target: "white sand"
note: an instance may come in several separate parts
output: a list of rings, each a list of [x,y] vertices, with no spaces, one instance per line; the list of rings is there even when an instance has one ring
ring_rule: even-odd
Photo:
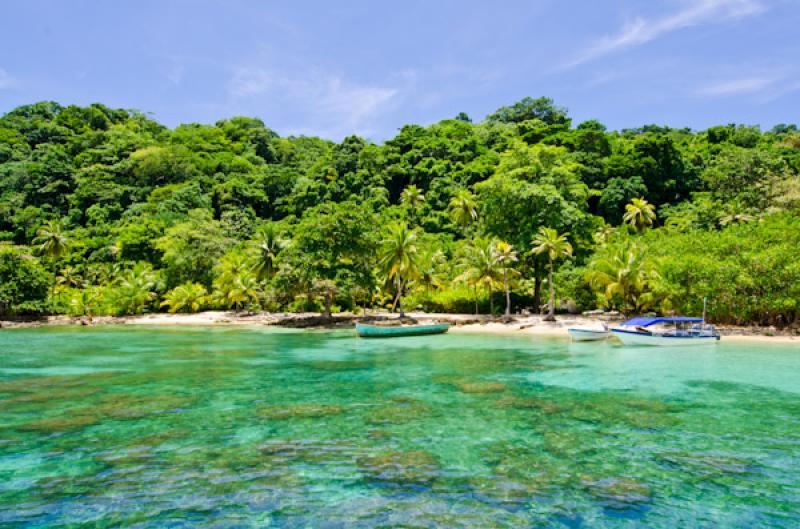
[[[411,312],[407,314],[421,322],[441,320],[452,323],[450,332],[462,334],[472,333],[540,336],[568,338],[568,327],[599,327],[603,320],[595,317],[564,315],[559,315],[556,322],[544,322],[541,316],[514,316],[513,321],[506,323],[484,315],[480,316],[465,314],[436,314]],[[298,318],[320,316],[312,313],[300,314],[278,313],[239,313],[231,311],[207,311],[194,314],[166,314],[162,313],[123,317],[94,317],[93,324],[160,325],[270,325],[288,318]],[[724,341],[771,343],[785,343],[800,344],[800,337],[783,335],[770,336],[772,329],[745,329],[723,328],[721,331]],[[47,319],[45,323],[53,325],[86,324],[86,319],[55,316]],[[1,322],[3,327],[14,327],[31,325],[12,322]],[[384,312],[369,311],[368,316],[396,316]],[[611,327],[620,321],[616,320],[607,322]]]

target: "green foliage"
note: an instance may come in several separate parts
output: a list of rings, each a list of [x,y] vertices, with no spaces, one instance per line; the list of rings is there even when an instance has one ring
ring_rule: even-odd
[[[164,307],[168,307],[169,313],[184,312],[188,312],[192,313],[200,311],[206,305],[207,297],[207,291],[202,285],[195,283],[186,283],[174,288],[164,295],[164,299],[159,306]]]
[[[9,316],[38,314],[48,311],[48,293],[53,281],[52,275],[24,248],[0,245],[0,316]]]
[[[168,129],[138,112],[93,105],[83,107],[44,102],[18,107],[0,118],[0,244],[9,244],[27,279],[2,284],[6,313],[55,311],[81,315],[141,313],[163,307],[176,312],[206,308],[352,309],[359,305],[390,306],[408,302],[439,310],[488,311],[506,292],[506,307],[536,304],[544,281],[563,298],[590,309],[586,294],[594,288],[602,305],[628,310],[676,310],[695,313],[700,295],[710,295],[716,319],[791,324],[796,318],[796,295],[786,241],[764,230],[793,232],[800,203],[800,135],[796,125],[784,124],[764,133],[757,127],[729,124],[698,132],[652,125],[617,132],[592,119],[574,127],[566,110],[545,97],[523,99],[475,123],[465,114],[427,126],[407,125],[382,145],[352,135],[338,143],[306,136],[281,138],[258,119],[237,116],[211,125],[190,124]],[[550,259],[551,251],[531,252],[543,227],[568,234],[573,257],[569,262]],[[748,241],[748,249],[732,251],[732,233]],[[50,281],[51,299],[40,296],[41,276]]]

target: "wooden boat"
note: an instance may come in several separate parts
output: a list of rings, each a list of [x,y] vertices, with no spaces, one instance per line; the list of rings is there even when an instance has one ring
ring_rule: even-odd
[[[356,331],[358,336],[366,338],[383,338],[409,336],[429,335],[446,333],[449,329],[449,324],[445,323],[389,326],[356,323]]]
[[[706,324],[703,318],[677,316],[679,317],[637,317],[624,322],[621,327],[613,328],[612,333],[625,345],[683,346],[709,344],[717,343],[720,339],[720,335],[713,325]]]
[[[611,332],[607,329],[576,328],[568,328],[568,333],[573,341],[598,341],[605,340],[611,336]]]

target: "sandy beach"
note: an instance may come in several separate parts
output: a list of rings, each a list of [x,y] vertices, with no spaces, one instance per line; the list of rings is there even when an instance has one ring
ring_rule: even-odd
[[[46,325],[138,325],[167,326],[196,325],[201,326],[224,325],[269,325],[302,328],[348,327],[361,318],[391,318],[397,316],[384,311],[370,311],[366,316],[343,313],[334,315],[333,320],[326,320],[316,313],[251,313],[227,311],[207,311],[193,314],[173,314],[161,313],[120,317],[106,316],[96,317],[90,322],[85,318],[62,316],[52,316],[41,320],[21,322],[11,321],[0,321],[1,328],[30,327]],[[520,316],[515,314],[508,322],[500,317],[492,317],[485,315],[457,314],[445,314],[410,312],[406,314],[420,322],[437,321],[451,323],[451,333],[467,333],[525,335],[569,339],[567,329],[571,327],[599,327],[604,321],[610,326],[620,323],[622,319],[603,316],[557,315],[557,322],[546,322],[541,315]],[[800,336],[792,334],[788,331],[772,328],[719,326],[724,340],[740,342],[781,343],[800,343]]]

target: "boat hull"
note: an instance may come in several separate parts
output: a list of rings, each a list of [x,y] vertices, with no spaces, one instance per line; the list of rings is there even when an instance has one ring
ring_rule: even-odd
[[[606,340],[611,335],[609,331],[594,330],[588,329],[581,329],[569,328],[568,332],[572,340],[577,341],[597,341]]]
[[[720,339],[718,335],[702,336],[672,336],[655,333],[645,333],[637,331],[618,329],[612,329],[612,333],[616,337],[625,345],[671,346],[682,346],[711,345],[716,344]]]
[[[441,334],[446,333],[449,329],[449,324],[444,323],[440,324],[431,324],[407,326],[381,326],[361,324],[356,324],[356,331],[359,337],[368,338],[385,338],[409,336],[415,336]]]

